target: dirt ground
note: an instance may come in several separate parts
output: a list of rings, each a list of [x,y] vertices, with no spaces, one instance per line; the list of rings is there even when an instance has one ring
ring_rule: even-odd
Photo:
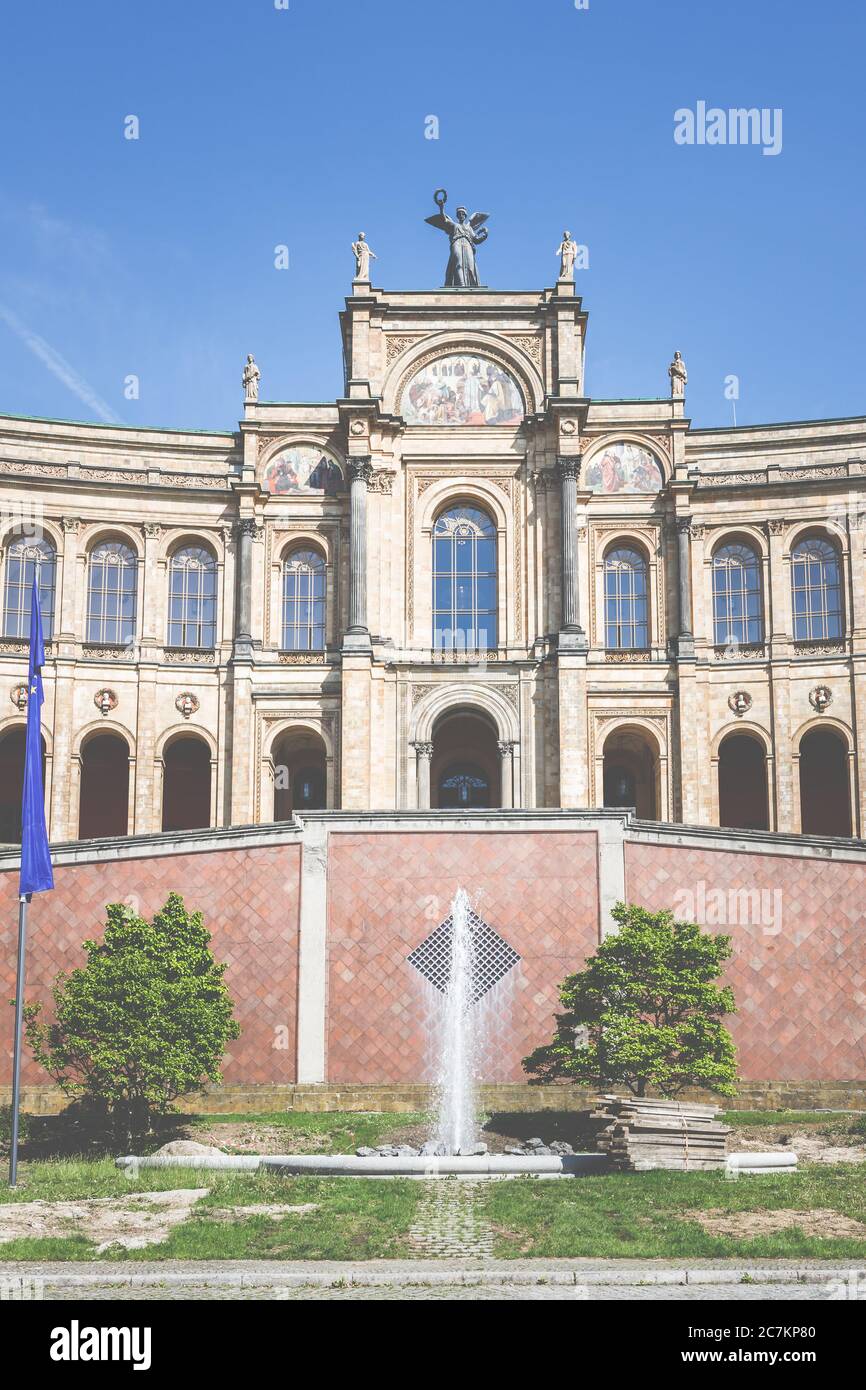
[[[814,1164],[866,1163],[866,1144],[862,1137],[849,1136],[838,1123],[828,1124],[823,1131],[820,1121],[816,1126],[802,1124],[786,1128],[780,1125],[748,1126],[733,1129],[728,1139],[728,1152],[791,1151],[796,1152],[799,1166]]]
[[[709,1234],[744,1239],[751,1239],[774,1234],[795,1227],[807,1236],[821,1238],[853,1238],[866,1240],[866,1226],[831,1209],[815,1209],[807,1210],[785,1209],[731,1212],[715,1209],[703,1211],[687,1211],[680,1214],[682,1219],[690,1219],[699,1223]]]
[[[786,1127],[780,1124],[752,1125],[732,1129],[728,1142],[728,1152],[795,1151],[799,1164],[866,1163],[866,1138],[847,1134],[845,1122],[816,1120],[815,1124],[802,1124]],[[288,1128],[259,1123],[223,1122],[215,1120],[188,1126],[178,1134],[231,1153],[302,1154],[340,1152],[354,1146],[347,1144],[345,1133],[334,1135],[314,1129]],[[562,1138],[578,1149],[591,1150],[595,1147],[590,1133],[581,1132],[577,1116],[556,1112],[536,1114],[496,1114],[484,1128],[481,1136],[492,1153],[502,1153],[505,1147],[538,1135],[547,1143]],[[429,1136],[429,1125],[423,1122],[407,1123],[395,1114],[393,1126],[384,1130],[378,1144],[403,1143],[421,1145]]]
[[[98,1254],[116,1245],[128,1249],[137,1249],[166,1240],[172,1228],[188,1219],[196,1202],[208,1194],[209,1188],[137,1193],[121,1198],[18,1202],[0,1204],[0,1244],[20,1238],[63,1238],[81,1236],[95,1243]]]

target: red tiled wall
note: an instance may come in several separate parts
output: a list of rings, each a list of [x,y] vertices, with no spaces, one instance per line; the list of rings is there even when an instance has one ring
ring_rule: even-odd
[[[223,1079],[233,1083],[295,1082],[300,847],[281,845],[55,867],[55,891],[34,896],[29,912],[26,999],[50,1002],[50,986],[56,973],[85,964],[81,941],[102,934],[105,902],[130,900],[146,917],[162,906],[171,890],[181,893],[189,910],[201,909],[217,960],[229,964],[225,979],[235,1001],[235,1016],[241,1024],[241,1036],[228,1046]],[[0,874],[0,1003],[14,997],[17,920],[17,873]],[[0,1006],[0,1084],[10,1084],[14,1011]],[[25,1050],[24,1082],[41,1083],[49,1080]],[[287,1028],[288,1048],[275,1048],[276,1029]]]
[[[551,832],[388,833],[374,834],[337,833],[331,837],[329,864],[329,975],[328,1080],[332,1083],[397,1083],[429,1079],[424,1016],[427,1009],[427,986],[406,958],[449,913],[452,896],[460,885],[470,889],[474,908],[523,957],[511,981],[509,1014],[485,1080],[525,1081],[519,1059],[551,1036],[559,982],[591,953],[599,939],[595,833]]]
[[[711,910],[703,914],[708,930],[730,934],[735,951],[727,973],[740,1011],[728,1023],[738,1048],[740,1073],[745,1080],[857,1080],[866,1070],[866,871],[860,864],[628,842],[625,849],[628,899],[654,910],[676,906],[676,893],[685,889],[697,905],[703,900]],[[714,890],[729,891],[763,889],[767,894],[764,913],[726,907],[727,922],[716,921]]]

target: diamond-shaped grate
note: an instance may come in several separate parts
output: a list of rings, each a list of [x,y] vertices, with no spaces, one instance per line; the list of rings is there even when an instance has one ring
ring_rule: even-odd
[[[509,944],[474,911],[470,909],[468,915],[474,967],[473,973],[472,1004],[477,1002],[520,961],[521,957]],[[450,914],[406,959],[441,993],[447,993],[451,967],[453,932],[453,918]]]

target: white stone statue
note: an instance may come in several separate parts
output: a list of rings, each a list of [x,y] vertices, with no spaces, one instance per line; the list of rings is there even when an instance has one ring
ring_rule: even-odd
[[[685,394],[685,388],[688,378],[686,367],[680,352],[675,350],[674,358],[670,365],[668,370],[671,381],[671,394],[673,398],[682,398]]]
[[[563,234],[563,240],[556,253],[560,256],[561,260],[559,279],[573,282],[575,262],[578,251],[578,244],[572,239],[570,231],[565,230]]]
[[[255,362],[253,355],[249,354],[244,365],[242,380],[245,403],[253,403],[258,401],[260,370]]]
[[[356,259],[356,268],[355,279],[369,281],[370,277],[369,270],[370,259],[377,259],[366,240],[364,231],[358,233],[358,240],[352,243],[352,250]]]

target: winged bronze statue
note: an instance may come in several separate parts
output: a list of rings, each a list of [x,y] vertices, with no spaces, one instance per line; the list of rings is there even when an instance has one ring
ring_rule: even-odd
[[[446,272],[445,287],[464,288],[478,287],[479,283],[476,263],[475,248],[487,238],[488,230],[483,226],[490,214],[479,212],[469,215],[465,207],[459,206],[456,210],[456,222],[444,211],[448,193],[443,189],[437,189],[433,197],[439,210],[437,214],[425,219],[427,223],[447,233],[450,240],[450,254]]]

